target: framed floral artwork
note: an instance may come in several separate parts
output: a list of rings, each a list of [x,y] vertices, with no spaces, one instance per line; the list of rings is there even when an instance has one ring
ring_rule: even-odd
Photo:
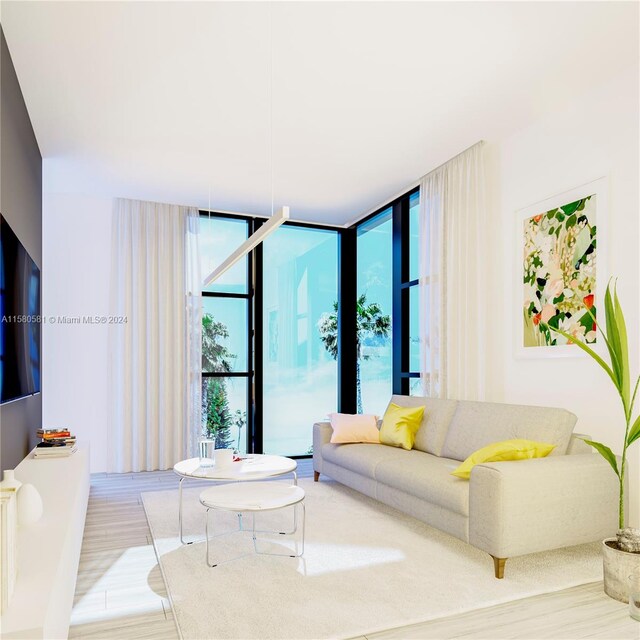
[[[527,207],[518,212],[517,246],[519,250],[517,277],[518,326],[516,350],[518,355],[526,357],[569,356],[581,357],[585,354],[569,340],[552,329],[558,328],[597,349],[601,340],[597,331],[597,322],[604,321],[602,299],[606,285],[604,278],[604,222],[606,217],[608,195],[606,178],[602,178]]]

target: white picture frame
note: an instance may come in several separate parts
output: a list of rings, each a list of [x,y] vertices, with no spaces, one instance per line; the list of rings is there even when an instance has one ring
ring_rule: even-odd
[[[525,274],[525,223],[533,218],[591,196],[595,196],[595,208],[590,200],[589,225],[596,225],[595,268],[595,282],[594,303],[597,321],[604,329],[604,296],[607,284],[606,229],[609,208],[608,177],[605,176],[537,202],[516,211],[514,275],[515,273],[515,314],[514,319],[516,323],[515,338],[515,353],[517,358],[547,358],[586,357],[586,353],[574,345],[531,346],[531,329],[525,316],[525,302],[529,300],[524,280]],[[598,334],[595,342],[589,344],[597,352],[602,353],[602,337]],[[529,345],[525,346],[525,331]]]

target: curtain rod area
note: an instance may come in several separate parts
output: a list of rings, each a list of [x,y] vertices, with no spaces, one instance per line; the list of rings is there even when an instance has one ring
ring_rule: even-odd
[[[333,224],[314,221],[290,218],[290,222],[306,224],[311,224],[315,226],[331,228],[349,228],[373,213],[384,208],[384,207],[418,186],[424,177],[438,170],[476,146],[485,144],[485,140],[480,140],[461,151],[429,171],[418,179],[407,185],[401,190],[365,212],[348,222],[343,224]],[[227,215],[256,219],[266,220],[271,217],[259,214],[232,211],[207,209],[199,207],[199,211],[215,215],[216,213]]]
[[[201,207],[195,207],[202,213],[207,213],[214,217],[217,214],[262,220],[269,220],[271,216],[259,214],[247,213],[217,209],[209,209]],[[333,229],[341,228],[345,225],[319,222],[311,220],[306,220],[291,218],[287,222],[312,225],[320,227],[325,227]]]
[[[403,188],[403,189],[392,196],[387,198],[381,203],[371,208],[343,226],[346,228],[352,226],[373,213],[383,208],[390,203],[396,200],[408,192],[416,188],[424,177],[440,169],[452,161],[465,153],[477,145],[482,145],[486,142],[483,139],[466,148],[426,173],[418,179]]]

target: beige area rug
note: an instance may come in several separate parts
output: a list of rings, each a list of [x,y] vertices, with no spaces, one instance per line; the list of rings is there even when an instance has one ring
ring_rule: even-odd
[[[318,484],[306,479],[299,481],[307,493],[306,551],[303,558],[255,556],[249,532],[217,538],[214,546],[218,567],[210,568],[205,565],[204,509],[197,500],[201,489],[187,489],[184,493],[185,532],[193,544],[182,546],[178,538],[178,491],[144,492],[143,502],[180,631],[184,639],[345,638],[432,619],[602,579],[599,543],[514,558],[507,562],[505,580],[495,580],[490,556],[454,538],[345,487],[323,479]],[[259,528],[290,526],[292,515],[290,510],[264,514],[256,521]],[[237,515],[215,512],[217,532],[237,528]],[[293,543],[282,536],[271,536],[263,550],[286,551]]]

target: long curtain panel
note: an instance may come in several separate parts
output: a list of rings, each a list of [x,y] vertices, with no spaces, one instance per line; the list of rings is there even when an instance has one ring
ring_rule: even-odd
[[[483,297],[485,283],[487,210],[484,165],[484,144],[480,142],[429,174],[425,175],[420,182],[419,269],[419,287],[421,362],[421,375],[425,396],[472,400],[484,399],[486,320],[486,302]]]
[[[141,471],[171,468],[178,460],[195,455],[196,441],[201,430],[200,404],[201,332],[201,280],[198,246],[199,217],[197,209],[117,198],[114,202],[111,301],[112,315],[124,321],[112,325],[110,337],[110,396],[109,470],[113,472]]]

